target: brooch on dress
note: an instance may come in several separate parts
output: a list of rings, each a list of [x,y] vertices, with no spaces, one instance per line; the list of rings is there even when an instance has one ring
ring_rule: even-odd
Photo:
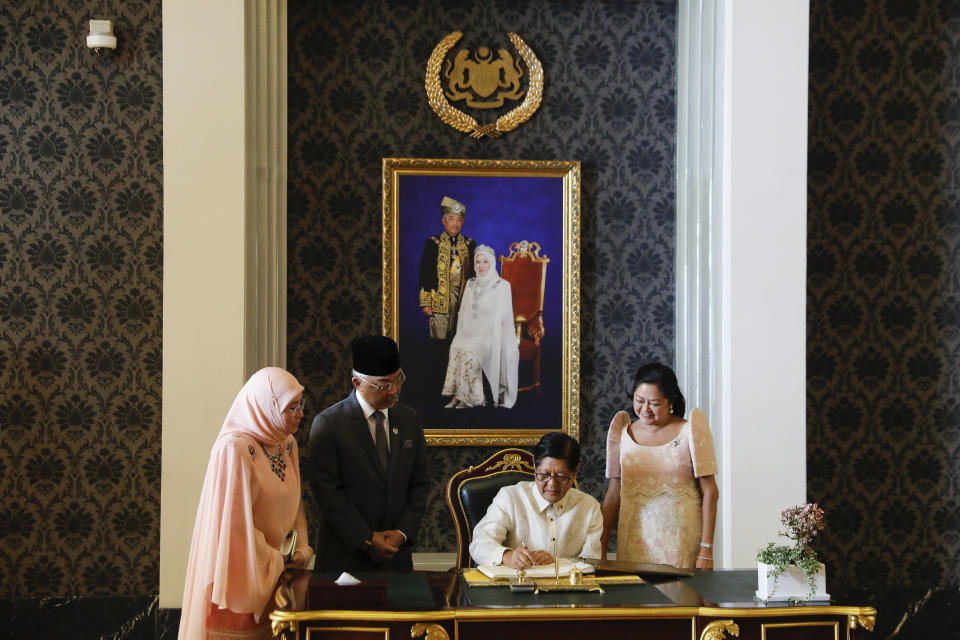
[[[255,449],[251,446],[253,445],[248,445],[248,450],[250,454],[252,459],[255,460],[255,456],[256,454]]]

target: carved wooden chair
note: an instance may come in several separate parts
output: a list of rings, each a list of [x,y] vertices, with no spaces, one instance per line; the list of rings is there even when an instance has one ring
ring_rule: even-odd
[[[483,517],[496,494],[502,487],[533,479],[534,467],[534,458],[531,452],[515,448],[508,448],[494,454],[478,465],[459,471],[449,479],[446,489],[446,501],[455,525],[457,541],[457,568],[464,568],[473,566],[469,553],[469,547],[475,526]]]
[[[544,335],[543,310],[546,268],[550,260],[547,256],[539,256],[541,246],[536,242],[524,240],[510,244],[508,256],[499,256],[501,267],[501,276],[511,284],[513,308],[519,351],[520,362],[530,361],[532,365],[532,378],[527,385],[518,382],[518,391],[541,390],[541,351],[540,342]]]

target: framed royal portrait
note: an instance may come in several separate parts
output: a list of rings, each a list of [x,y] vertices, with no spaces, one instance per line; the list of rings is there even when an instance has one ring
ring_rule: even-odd
[[[553,430],[579,438],[580,266],[580,164],[573,161],[542,161],[386,158],[383,162],[383,332],[397,341],[406,378],[401,400],[420,411],[429,446],[531,445]]]

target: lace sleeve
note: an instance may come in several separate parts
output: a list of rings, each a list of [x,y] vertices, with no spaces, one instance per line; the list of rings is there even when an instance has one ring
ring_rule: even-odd
[[[629,415],[626,411],[621,411],[616,414],[611,422],[608,432],[606,450],[606,478],[620,478],[621,474],[620,461],[620,445],[624,429],[630,424]]]

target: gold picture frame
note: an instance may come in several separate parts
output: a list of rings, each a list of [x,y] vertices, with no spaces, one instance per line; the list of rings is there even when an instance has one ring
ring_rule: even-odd
[[[383,281],[382,312],[383,334],[397,340],[407,381],[404,385],[402,400],[420,411],[428,446],[522,446],[534,444],[546,433],[559,430],[579,439],[580,341],[580,162],[550,161],[387,158],[383,159]],[[529,271],[523,271],[524,281],[517,281],[518,264],[539,260],[540,312],[538,324],[522,315],[516,325],[521,358],[518,370],[519,387],[513,407],[495,406],[496,402],[459,409],[447,408],[442,391],[450,339],[432,338],[421,305],[421,261],[429,268],[434,258],[424,258],[424,247],[444,232],[440,202],[447,196],[465,207],[462,235],[494,248],[498,272],[509,262],[516,309],[535,303],[536,294],[519,293],[537,288],[530,284]],[[488,385],[487,398],[493,398]]]

